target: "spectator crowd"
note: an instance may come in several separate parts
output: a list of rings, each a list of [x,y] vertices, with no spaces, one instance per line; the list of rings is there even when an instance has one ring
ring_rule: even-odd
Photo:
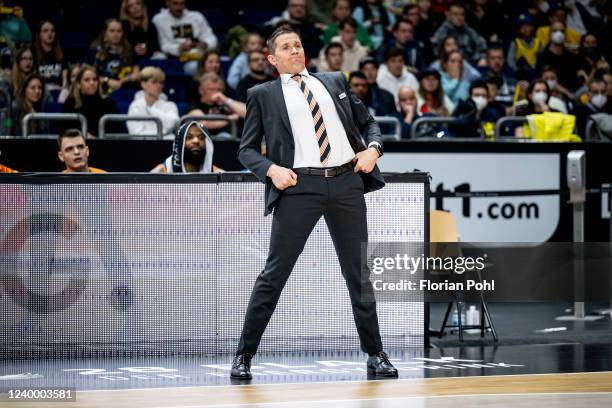
[[[246,114],[247,89],[278,77],[268,62],[265,39],[277,26],[288,25],[300,33],[310,71],[343,71],[352,90],[375,116],[397,118],[401,125],[401,138],[410,139],[413,121],[423,117],[449,118],[443,129],[451,137],[493,137],[493,124],[503,116],[559,113],[550,118],[572,117],[575,122],[574,133],[585,140],[589,117],[609,130],[612,110],[612,0],[465,0],[288,0],[284,9],[265,21],[246,21],[223,32],[215,32],[201,3],[194,0],[167,0],[159,10],[151,14],[146,0],[123,0],[117,12],[92,32],[89,50],[69,59],[57,36],[63,28],[50,19],[28,21],[28,10],[20,8],[19,1],[0,3],[0,87],[11,108],[4,111],[0,131],[5,135],[62,133],[59,158],[68,163],[67,141],[97,137],[99,120],[103,115],[115,113],[158,118],[164,138],[175,140],[181,124],[196,122],[197,126],[182,127],[181,145],[190,146],[188,129],[202,131],[198,144],[212,151],[212,139],[240,137],[242,121]],[[86,136],[60,128],[43,120],[29,121],[26,129],[22,125],[26,114],[44,112],[81,113],[88,121]],[[157,135],[157,123],[137,120],[109,124],[109,131],[139,136]],[[439,126],[422,126],[416,136],[439,134]],[[511,130],[516,137],[527,136],[521,126]],[[86,142],[78,140],[77,147],[69,147],[86,153]],[[157,169],[171,170],[170,161]],[[200,167],[211,171],[215,167],[209,163]]]

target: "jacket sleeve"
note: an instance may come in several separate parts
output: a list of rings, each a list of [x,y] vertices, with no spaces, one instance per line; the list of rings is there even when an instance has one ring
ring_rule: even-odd
[[[382,146],[381,132],[379,126],[371,115],[367,108],[361,100],[351,92],[348,83],[344,74],[340,73],[342,83],[343,81],[344,88],[349,100],[353,117],[358,128],[367,145],[368,145],[372,142],[376,142]]]
[[[263,137],[263,113],[260,100],[262,89],[258,87],[247,90],[247,109],[241,141],[238,153],[239,161],[249,170],[254,173],[259,180],[266,183],[266,177],[268,170],[274,163],[266,157],[261,154],[261,144]]]
[[[198,39],[203,42],[206,42],[207,46],[207,49],[215,49],[217,45],[218,41],[217,36],[216,36],[206,18],[199,12],[199,18],[201,18],[200,26],[198,27],[199,33]]]
[[[162,21],[164,20],[161,15],[154,16],[153,22],[157,30],[158,34],[158,41],[162,52],[168,55],[175,56],[179,56],[179,43],[173,38],[171,30],[166,24],[168,22]]]

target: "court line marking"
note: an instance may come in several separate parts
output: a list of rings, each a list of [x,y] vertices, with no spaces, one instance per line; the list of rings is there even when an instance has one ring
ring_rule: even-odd
[[[537,396],[567,396],[608,395],[612,396],[612,392],[607,392],[590,392],[546,393],[514,393],[492,394],[469,394],[447,395],[417,396],[395,397],[367,398],[343,399],[313,400],[284,401],[272,402],[239,403],[235,404],[230,403],[226,404],[206,405],[167,405],[151,407],[152,408],[205,408],[228,407],[240,406],[240,407],[273,405],[286,404],[323,403],[363,402],[368,401],[394,401],[401,402],[407,400],[417,400],[453,398],[460,397],[460,398],[473,397],[490,397],[509,396],[514,397]]]
[[[111,389],[77,390],[81,393],[94,392],[112,392],[131,391],[154,390],[183,389],[216,388],[225,388],[261,386],[276,386],[299,385],[322,384],[344,384],[349,383],[353,384],[358,383],[370,383],[374,381],[401,382],[420,380],[428,380],[432,379],[439,380],[454,380],[472,378],[513,377],[530,376],[574,375],[599,374],[612,374],[612,371],[598,371],[594,372],[552,373],[518,374],[506,374],[461,376],[451,377],[420,377],[391,379],[369,380],[348,380],[304,382],[282,383],[256,383],[233,385],[235,384],[214,385],[210,385],[166,387],[155,387]]]

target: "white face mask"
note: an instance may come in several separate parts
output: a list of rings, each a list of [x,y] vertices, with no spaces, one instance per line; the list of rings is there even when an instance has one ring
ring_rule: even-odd
[[[547,92],[542,91],[538,91],[533,94],[532,99],[533,103],[537,105],[547,102],[548,96]]]
[[[488,102],[486,97],[482,96],[475,96],[471,98],[473,102],[474,102],[476,106],[478,111],[480,111],[484,109],[487,105]]]
[[[549,2],[543,1],[545,2],[540,3],[538,7],[541,12],[546,13],[549,11],[550,7],[548,3]]]
[[[597,94],[593,96],[592,96],[590,100],[590,101],[594,106],[598,108],[602,108],[607,102],[607,96],[602,94]]]
[[[551,36],[551,41],[556,44],[563,44],[565,40],[565,34],[561,31],[554,31]]]
[[[549,89],[554,89],[557,84],[557,81],[555,80],[546,80],[547,86],[548,84]]]

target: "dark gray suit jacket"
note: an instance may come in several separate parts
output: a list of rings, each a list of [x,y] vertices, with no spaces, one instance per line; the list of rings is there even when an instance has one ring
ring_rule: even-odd
[[[247,91],[247,110],[242,138],[238,154],[239,161],[260,180],[266,184],[264,216],[271,213],[281,193],[266,176],[269,167],[273,164],[288,168],[293,168],[295,145],[283,94],[281,78],[256,86]],[[364,104],[350,92],[349,86],[343,73],[312,73],[325,87],[333,99],[337,111],[346,131],[350,144],[355,152],[363,151],[370,142],[375,141],[382,145],[380,129]],[[364,181],[365,193],[382,188],[385,183],[379,170],[376,166],[371,173],[360,173]],[[265,139],[267,150],[266,157],[261,154],[261,138]]]

